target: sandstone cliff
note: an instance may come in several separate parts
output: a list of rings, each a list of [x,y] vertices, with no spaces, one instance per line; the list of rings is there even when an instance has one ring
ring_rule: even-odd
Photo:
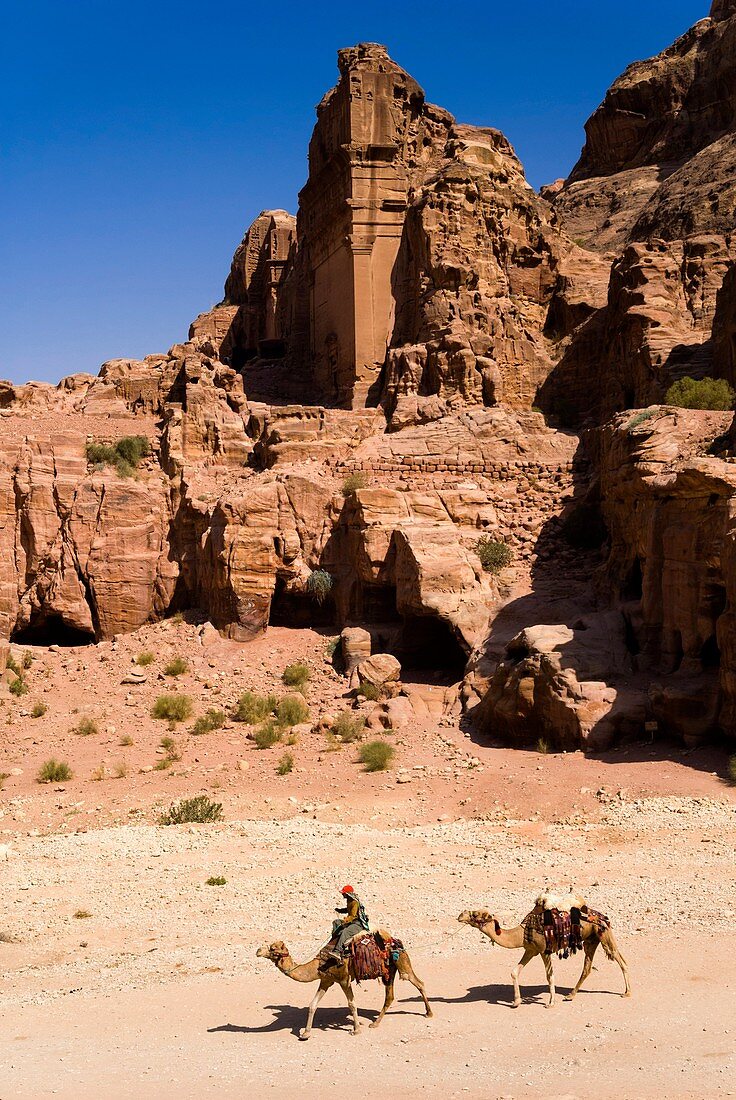
[[[0,384],[0,639],[70,642],[107,638],[180,609],[198,607],[222,633],[244,642],[273,623],[366,626],[375,648],[460,679],[468,715],[488,736],[599,750],[650,725],[691,742],[736,728],[733,523],[736,495],[731,456],[736,441],[730,415],[655,409],[673,378],[714,374],[736,381],[736,195],[734,188],[736,4],[723,2],[660,57],[630,66],[588,123],[586,147],[569,180],[535,194],[510,143],[495,129],[465,126],[426,100],[423,89],[375,43],[339,51],[339,81],[320,103],[296,217],[278,209],[259,213],[235,252],[222,303],[193,320],[188,340],[159,355],[105,362],[98,376],[72,375],[57,386]],[[113,444],[128,435],[145,435],[151,454],[133,471],[87,462],[88,443]],[[512,558],[496,572],[484,570],[477,546],[482,535],[505,543]],[[315,599],[314,576],[328,587]]]

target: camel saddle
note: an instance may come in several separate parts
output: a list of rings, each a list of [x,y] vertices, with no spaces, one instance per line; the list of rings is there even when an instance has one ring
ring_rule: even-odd
[[[374,979],[389,980],[391,962],[395,962],[403,948],[401,941],[382,936],[380,932],[369,932],[358,935],[351,940],[348,947],[352,961],[355,978],[358,982]]]
[[[599,938],[611,925],[608,917],[584,904],[580,908],[572,907],[570,911],[536,906],[523,922],[525,933],[525,941],[531,942],[534,931],[545,936],[546,954],[556,954],[562,958],[567,958],[583,948],[581,922],[592,923]]]

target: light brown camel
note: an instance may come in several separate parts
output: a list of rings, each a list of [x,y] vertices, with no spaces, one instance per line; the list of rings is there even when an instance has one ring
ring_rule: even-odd
[[[548,953],[544,934],[536,931],[526,934],[523,923],[511,929],[503,929],[497,919],[485,910],[463,911],[457,918],[459,922],[476,928],[501,947],[512,949],[523,949],[524,953],[519,963],[511,972],[514,988],[514,1008],[519,1007],[521,1003],[519,976],[523,968],[535,955],[540,955],[546,971],[550,993],[550,998],[547,1007],[551,1007],[555,1002],[555,988],[552,958]],[[618,963],[624,976],[625,985],[624,998],[632,995],[626,960],[620,953],[610,926],[600,932],[595,924],[582,920],[580,926],[581,935],[585,957],[582,973],[576,985],[564,999],[569,1000],[573,999],[590,973],[595,953],[600,943],[608,958]]]
[[[351,984],[355,977],[351,957],[342,963],[321,971],[319,956],[302,964],[296,964],[291,957],[288,949],[281,940],[263,947],[257,951],[257,957],[269,958],[282,973],[296,981],[304,983],[319,981],[319,987],[309,1006],[306,1026],[300,1032],[300,1039],[309,1039],[315,1012],[326,991],[334,984],[338,984],[345,994],[353,1019],[353,1035],[358,1034],[360,1027]],[[433,1013],[426,995],[423,982],[416,976],[407,952],[403,949],[395,962],[389,955],[389,976],[387,980],[382,979],[385,989],[385,1000],[379,1015],[369,1026],[376,1029],[394,1000],[394,983],[396,974],[416,987],[423,999],[427,1017],[432,1017]],[[382,936],[386,941],[392,937],[383,931]]]

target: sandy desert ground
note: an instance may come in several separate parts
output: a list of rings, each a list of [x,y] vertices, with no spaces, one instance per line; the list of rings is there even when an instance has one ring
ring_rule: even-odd
[[[150,702],[163,688],[157,669],[174,653],[185,655],[191,667],[178,686],[195,699],[195,715],[216,701],[226,710],[244,688],[277,689],[282,667],[298,653],[315,669],[308,693],[313,715],[344,704],[345,685],[324,658],[325,638],[311,632],[277,629],[248,648],[225,642],[203,645],[196,625],[167,623],[102,647],[34,652],[27,697],[6,702],[0,769],[9,774],[2,797],[0,941],[0,1099],[259,1096],[281,1093],[330,1098],[358,1086],[363,1096],[578,1097],[716,1097],[736,1094],[734,1053],[736,797],[723,778],[726,756],[713,749],[687,753],[670,746],[632,744],[602,758],[514,751],[479,743],[445,718],[394,733],[398,755],[392,771],[366,776],[349,747],[327,754],[322,734],[306,734],[294,748],[295,771],[279,777],[274,768],[283,748],[259,752],[237,724],[204,736],[175,732],[182,759],[164,771],[141,770],[156,762],[162,725],[149,718]],[[324,942],[342,881],[351,881],[369,904],[372,919],[403,937],[434,1004],[435,1017],[427,1021],[413,988],[400,984],[396,1004],[380,1028],[351,1037],[346,1007],[335,989],[324,1000],[308,1044],[297,1037],[313,989],[292,982],[255,954],[261,943],[283,938],[301,961]],[[517,959],[454,920],[461,908],[484,905],[510,925],[527,912],[539,887],[549,881],[573,882],[610,917],[631,969],[634,996],[625,1001],[619,969],[601,957],[578,1001],[547,1008],[542,965],[529,964],[522,1008],[511,1008],[509,971]],[[176,797],[203,791],[223,802],[225,821],[210,826],[159,826],[158,813]],[[51,752],[69,761],[75,778],[55,787],[34,783],[36,768]],[[128,688],[119,683],[143,647],[157,652],[146,683]],[[368,1024],[382,1001],[376,982],[356,992],[361,1018]],[[564,994],[578,977],[579,958],[556,963],[558,989]],[[126,776],[95,781],[92,773],[125,756]],[[99,733],[84,738],[70,731],[85,713],[99,721]],[[49,700],[47,715],[31,719],[30,708],[39,697]],[[227,878],[223,887],[205,885],[212,874]],[[423,684],[422,692],[444,692],[444,685]],[[124,730],[135,744],[118,746]]]

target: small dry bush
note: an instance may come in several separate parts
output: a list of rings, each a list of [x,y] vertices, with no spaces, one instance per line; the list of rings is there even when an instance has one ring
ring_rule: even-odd
[[[31,711],[31,716],[34,720],[44,716],[47,712],[48,708],[46,704],[42,702],[36,702]]]
[[[224,886],[227,881],[225,877],[221,876],[210,876],[206,881],[206,885],[211,886]]]
[[[374,772],[387,770],[395,755],[395,749],[387,742],[380,739],[365,743],[360,749],[359,760],[364,766],[365,772]]]
[[[183,675],[187,672],[189,667],[188,663],[184,658],[177,656],[167,663],[164,669],[164,675],[172,677],[177,677]]]
[[[53,783],[69,781],[72,777],[72,771],[67,763],[51,758],[44,763],[39,770],[36,777],[38,783]]]
[[[279,702],[276,712],[276,720],[278,725],[284,728],[289,728],[306,721],[309,716],[309,709],[305,701],[296,697],[285,697]]]
[[[306,587],[307,592],[311,595],[320,606],[327,600],[334,586],[334,581],[332,575],[324,569],[312,570],[307,580]]]
[[[271,748],[281,740],[282,732],[274,722],[266,722],[257,730],[253,738],[257,748],[263,750]]]
[[[28,670],[31,668],[33,661],[33,654],[29,651],[25,651],[23,657],[22,662],[22,666],[24,670]]]
[[[127,777],[129,771],[127,761],[121,760],[114,765],[113,774],[114,778],[121,779]]]
[[[205,795],[199,795],[189,799],[183,799],[173,805],[159,817],[159,824],[166,825],[193,823],[211,823],[221,821],[223,816],[222,804],[212,801]]]
[[[309,680],[311,675],[310,666],[302,662],[297,662],[286,667],[282,675],[282,682],[288,687],[292,687],[301,690]]]
[[[173,738],[166,736],[160,740],[160,747],[164,749],[169,760],[172,763],[181,760],[181,754],[176,743]]]
[[[99,728],[97,723],[94,719],[87,717],[80,719],[80,720],[76,727],[71,730],[71,732],[80,736],[87,736],[99,734]]]
[[[293,770],[294,762],[294,756],[290,753],[285,753],[280,759],[277,768],[277,773],[282,776],[288,774]]]
[[[367,682],[363,682],[358,689],[358,694],[363,696],[368,701],[376,702],[380,700],[382,695],[381,688],[376,685]]]
[[[122,747],[130,747],[134,745],[134,740],[132,736],[128,734],[121,736],[118,744]]]
[[[104,763],[98,766],[91,774],[91,780],[96,782],[105,781],[108,777],[108,772]]]
[[[539,738],[536,743],[536,751],[541,754],[545,755],[550,753],[550,746],[548,741],[544,738]]]
[[[365,719],[359,716],[351,714],[349,711],[344,711],[337,718],[332,727],[332,732],[335,737],[339,739],[341,743],[346,744],[352,743],[358,741],[362,738],[365,728]]]
[[[275,711],[278,701],[275,695],[260,696],[250,691],[246,691],[240,697],[232,716],[235,721],[241,722],[252,725],[264,720]]]
[[[135,664],[141,667],[147,667],[151,665],[155,659],[154,653],[150,651],[143,651],[137,655],[135,659]]]
[[[510,565],[513,559],[512,549],[504,542],[484,534],[476,543],[476,552],[485,571],[495,575]]]
[[[183,721],[191,716],[193,707],[191,698],[186,695],[173,693],[160,695],[156,700],[151,712],[153,718],[167,720],[172,723]]]
[[[225,712],[212,708],[207,710],[205,714],[199,717],[192,728],[191,732],[196,735],[202,735],[222,728],[226,718]]]
[[[345,478],[342,485],[342,493],[343,497],[347,498],[357,491],[366,486],[366,478],[364,473],[360,472],[354,472]]]
[[[10,778],[10,773],[0,772],[0,790],[2,790],[6,779]]]
[[[21,671],[20,667],[16,661],[11,653],[9,653],[6,660],[6,669],[12,672],[17,676],[21,676]]]
[[[20,676],[16,676],[16,678],[10,683],[9,688],[10,693],[16,697],[20,697],[28,693],[29,689],[23,678]]]
[[[88,919],[93,915],[85,909],[77,909],[73,915],[75,919]]]

